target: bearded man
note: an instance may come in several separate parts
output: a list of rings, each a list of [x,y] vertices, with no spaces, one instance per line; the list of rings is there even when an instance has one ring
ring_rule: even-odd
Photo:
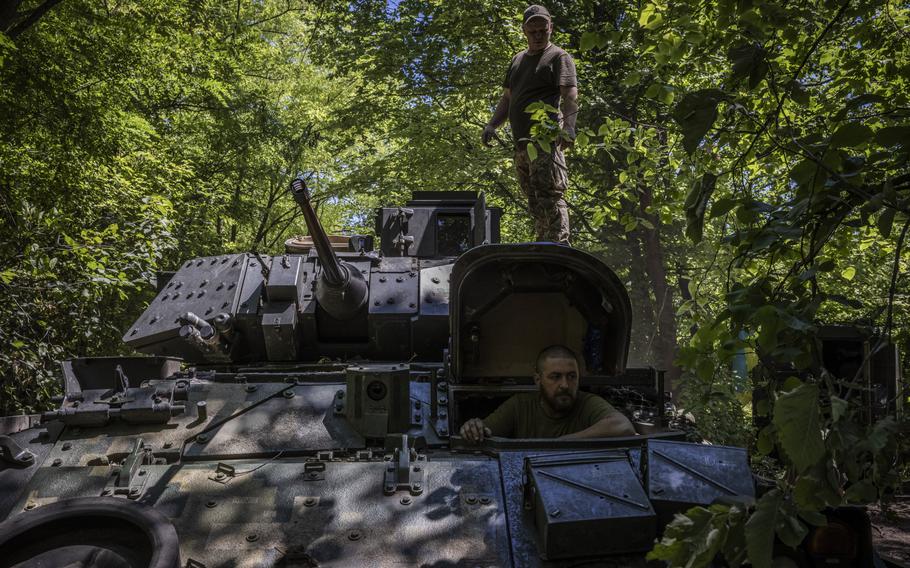
[[[563,345],[553,345],[541,351],[536,360],[534,381],[538,388],[537,392],[514,395],[491,414],[483,419],[475,418],[467,421],[460,430],[460,435],[468,441],[479,442],[490,436],[517,438],[597,438],[636,435],[635,429],[629,419],[598,395],[579,391],[579,369],[576,354]]]

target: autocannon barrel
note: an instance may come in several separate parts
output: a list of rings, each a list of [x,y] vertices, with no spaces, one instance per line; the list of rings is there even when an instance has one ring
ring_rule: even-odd
[[[329,239],[319,221],[310,201],[310,196],[304,181],[297,177],[291,184],[291,192],[302,211],[310,234],[319,257],[325,280],[330,286],[338,287],[343,285],[345,279],[341,265],[331,246]]]
[[[329,240],[317,217],[310,201],[309,193],[303,180],[298,178],[291,182],[291,192],[302,211],[319,258],[321,270],[316,291],[316,298],[321,307],[333,317],[340,320],[346,320],[355,316],[366,303],[368,295],[368,286],[360,270],[338,259],[333,250]]]

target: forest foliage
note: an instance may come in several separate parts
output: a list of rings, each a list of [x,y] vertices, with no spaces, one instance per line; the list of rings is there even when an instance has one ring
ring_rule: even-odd
[[[579,70],[580,134],[569,155],[572,243],[601,257],[617,270],[633,294],[636,362],[669,369],[679,401],[710,442],[752,444],[756,455],[778,455],[777,485],[750,510],[719,505],[681,517],[652,554],[675,565],[702,565],[720,552],[731,565],[771,566],[773,535],[788,546],[799,542],[825,506],[875,501],[894,482],[897,423],[888,419],[867,425],[855,393],[820,363],[817,335],[821,323],[858,323],[910,352],[906,238],[910,222],[910,10],[903,2],[722,0],[701,2],[586,0],[547,3],[555,18],[554,42],[574,55]],[[523,45],[519,16],[525,4],[509,0],[294,1],[156,0],[20,0],[0,9],[0,364],[0,414],[37,411],[57,390],[57,361],[68,356],[122,353],[119,336],[151,297],[154,274],[195,256],[250,250],[272,252],[306,228],[285,191],[290,178],[303,172],[316,192],[321,217],[330,229],[370,233],[373,207],[403,202],[413,190],[472,189],[504,209],[504,241],[529,240],[528,212],[512,171],[512,144],[507,132],[492,150],[480,145],[480,132],[499,96],[507,62]],[[729,372],[730,359],[745,352],[771,398],[755,408],[767,425],[751,432],[742,379]],[[558,126],[544,123],[535,132],[544,143],[556,136]]]

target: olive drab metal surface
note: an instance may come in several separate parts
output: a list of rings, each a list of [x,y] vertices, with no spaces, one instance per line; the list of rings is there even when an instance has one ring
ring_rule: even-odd
[[[498,245],[501,211],[471,192],[419,192],[405,205],[379,208],[376,221],[377,250],[369,236],[329,237],[319,224],[303,181],[295,180],[290,193],[303,211],[311,235],[290,241],[285,254],[232,254],[185,260],[122,338],[139,356],[83,357],[62,362],[63,397],[39,416],[0,421],[0,566],[81,565],[145,567],[390,566],[554,566],[576,561],[611,566],[645,566],[643,552],[662,530],[662,513],[729,494],[753,495],[749,471],[741,450],[678,444],[679,434],[665,430],[662,372],[626,368],[632,316],[627,293],[613,271],[593,255],[552,243]],[[485,415],[514,393],[534,391],[533,360],[541,347],[561,342],[581,355],[583,389],[608,397],[649,435],[601,440],[491,440],[472,445],[455,435],[466,419]]]

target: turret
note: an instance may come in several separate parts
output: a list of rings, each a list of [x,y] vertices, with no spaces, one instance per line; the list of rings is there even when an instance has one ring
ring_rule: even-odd
[[[303,180],[297,177],[291,184],[291,192],[302,211],[320,261],[320,269],[315,294],[320,306],[333,317],[340,320],[349,320],[361,311],[367,301],[368,291],[367,283],[358,269],[350,264],[338,259],[325,232],[318,219],[310,201],[309,193]]]

